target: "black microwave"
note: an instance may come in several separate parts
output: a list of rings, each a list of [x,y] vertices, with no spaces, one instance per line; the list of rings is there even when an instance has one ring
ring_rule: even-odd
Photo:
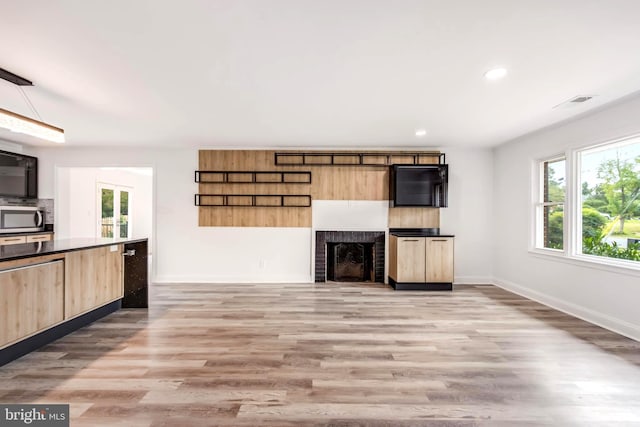
[[[37,158],[17,153],[13,153],[4,151],[0,151],[0,196],[7,197],[34,199],[38,197],[38,165]]]

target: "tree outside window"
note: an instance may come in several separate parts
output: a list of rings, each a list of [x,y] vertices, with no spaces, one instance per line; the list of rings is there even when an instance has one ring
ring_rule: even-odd
[[[609,145],[580,152],[581,169],[580,173],[583,217],[582,222],[582,253],[592,255],[640,261],[640,140],[636,139],[621,144]]]

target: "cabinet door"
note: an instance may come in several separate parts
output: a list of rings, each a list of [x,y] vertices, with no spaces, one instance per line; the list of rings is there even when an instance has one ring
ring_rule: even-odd
[[[69,318],[79,314],[101,306],[123,297],[122,264],[122,244],[97,248],[70,252],[65,255],[65,318]]]
[[[122,308],[148,308],[148,242],[145,240],[138,242],[125,244],[124,247],[125,254],[130,254],[124,257],[123,265],[124,273],[124,295],[122,303]]]
[[[454,269],[453,264],[454,253],[453,238],[426,238],[426,282],[449,283],[453,283],[453,273]]]
[[[56,261],[30,266],[20,267],[0,272],[0,347],[4,346],[45,329],[63,320],[63,274],[64,270],[62,261]]]
[[[397,247],[397,282],[425,282],[425,238],[415,237],[409,238],[398,238]]]
[[[48,241],[52,240],[52,234],[39,234],[37,235],[30,235],[26,236],[26,241],[27,243],[31,242]]]
[[[24,236],[10,236],[6,237],[0,237],[0,245],[10,245],[17,244],[26,243],[26,237]]]

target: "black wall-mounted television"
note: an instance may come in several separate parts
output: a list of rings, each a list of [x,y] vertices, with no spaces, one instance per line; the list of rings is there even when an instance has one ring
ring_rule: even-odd
[[[447,207],[448,203],[448,165],[444,164],[436,165],[392,165],[390,168],[390,207]]]
[[[4,151],[0,151],[0,196],[4,197],[27,198],[37,198],[37,182],[38,178],[37,169],[37,158],[21,154],[8,152]]]

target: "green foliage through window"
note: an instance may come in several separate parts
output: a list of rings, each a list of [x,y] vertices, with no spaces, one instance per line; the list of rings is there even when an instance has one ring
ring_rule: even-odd
[[[587,237],[583,239],[583,253],[593,255],[630,260],[636,261],[640,261],[640,243],[634,243],[628,244],[626,248],[617,246],[617,242],[608,243],[599,238]]]
[[[640,238],[640,142],[635,143],[611,146],[607,148],[600,147],[581,153],[581,187],[583,212],[582,219],[582,253],[587,254],[629,260],[640,261],[639,245],[634,240]]]
[[[581,199],[581,225],[582,233],[580,237],[583,254],[636,261],[640,261],[640,137],[607,146],[601,146],[579,152],[580,168],[580,186],[578,195]],[[565,223],[564,206],[566,191],[564,176],[565,170],[565,159],[557,159],[542,162],[542,199],[539,204],[542,209],[543,231],[543,248],[562,249]]]

